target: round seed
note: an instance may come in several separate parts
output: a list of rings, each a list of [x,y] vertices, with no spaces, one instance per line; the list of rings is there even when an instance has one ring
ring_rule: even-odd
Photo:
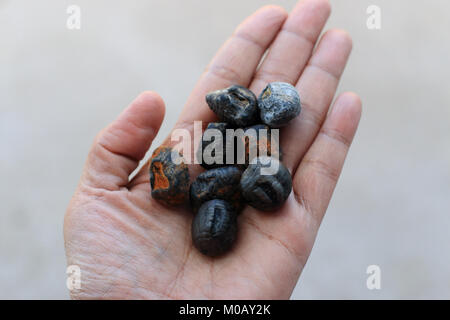
[[[244,203],[239,184],[242,172],[241,170],[234,166],[227,166],[206,171],[200,174],[191,185],[190,190],[190,195],[191,205],[195,212],[197,212],[200,206],[205,202],[215,199],[219,199],[226,200],[233,205],[236,211],[238,212],[243,208]]]
[[[154,199],[166,205],[175,206],[185,203],[189,196],[189,180],[190,180],[188,168],[184,163],[177,164],[173,161],[172,156],[173,149],[168,147],[160,147],[154,151],[151,159],[150,170],[149,168],[150,174],[151,194]]]
[[[264,124],[256,124],[258,125],[251,126],[244,129],[245,136],[244,134],[245,158],[245,168],[249,164],[254,157],[261,156],[269,156],[282,160],[282,156],[279,144],[277,140],[272,141],[272,131],[277,129],[272,129],[268,126]]]
[[[197,159],[202,159],[201,166],[207,169],[211,169],[224,166],[226,163],[226,129],[230,128],[229,124],[222,122],[210,122],[204,132],[197,151]],[[220,133],[220,137],[216,135],[214,135]]]
[[[206,94],[206,100],[209,106],[216,114],[221,121],[226,122],[237,127],[244,127],[256,123],[258,120],[258,109],[256,96],[248,89],[238,85],[234,85],[226,89],[219,90]]]
[[[263,211],[272,211],[280,208],[284,203],[288,197],[292,189],[292,179],[288,170],[281,162],[274,158],[266,157],[258,157],[253,160],[241,176],[240,186],[245,199],[250,206]]]
[[[237,233],[237,216],[232,205],[223,200],[211,200],[203,204],[193,219],[191,232],[194,245],[200,252],[208,256],[217,256],[222,254],[229,250],[235,241]]]
[[[288,122],[300,114],[301,108],[300,97],[295,87],[288,83],[280,82],[272,82],[263,90],[258,100],[258,104],[260,111],[260,117],[263,122],[273,128],[278,128],[287,125]]]

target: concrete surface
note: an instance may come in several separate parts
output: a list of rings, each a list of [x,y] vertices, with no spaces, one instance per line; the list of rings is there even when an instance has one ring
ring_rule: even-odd
[[[198,0],[164,1],[43,0],[39,1],[0,0],[0,178],[0,298],[67,298],[62,223],[66,206],[76,186],[87,151],[96,132],[107,124],[140,92],[147,89],[157,90],[165,100],[168,110],[165,123],[155,145],[167,134],[193,85],[209,60],[240,20],[268,1],[255,0],[205,1]],[[354,39],[354,51],[338,91],[353,90],[362,95],[364,110],[359,131],[311,256],[292,298],[450,298],[450,117],[448,84],[450,45],[448,37],[450,2],[443,0],[424,1],[398,0],[335,0],[329,26],[348,29]],[[82,11],[81,30],[71,31],[66,28],[66,8],[71,4],[79,5]],[[366,267],[372,264],[380,265],[382,274],[381,290],[368,290],[366,286]],[[368,30],[366,8],[372,3],[381,7],[382,30]],[[294,0],[274,1],[289,9],[294,5]]]

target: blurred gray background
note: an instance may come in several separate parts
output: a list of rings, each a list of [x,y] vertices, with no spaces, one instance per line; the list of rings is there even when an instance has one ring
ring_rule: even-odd
[[[67,298],[62,226],[65,209],[78,181],[83,164],[94,135],[116,117],[140,91],[150,89],[159,92],[165,100],[167,109],[165,122],[154,146],[158,145],[169,131],[195,82],[214,53],[242,19],[264,4],[273,3],[291,9],[296,1],[237,0],[219,1],[186,0],[170,1],[43,0],[39,1],[0,0],[0,294],[0,298]],[[292,299],[315,298],[388,298],[450,298],[450,121],[449,58],[450,2],[443,0],[420,1],[402,0],[334,0],[332,15],[327,26],[347,29],[354,38],[354,50],[338,91],[351,90],[360,94],[364,103],[361,124],[309,261],[293,294]],[[373,3],[381,8],[382,30],[368,30],[366,8]],[[366,268],[373,263],[381,267],[381,290],[368,290]],[[81,30],[68,30],[66,9],[71,3],[81,7]]]

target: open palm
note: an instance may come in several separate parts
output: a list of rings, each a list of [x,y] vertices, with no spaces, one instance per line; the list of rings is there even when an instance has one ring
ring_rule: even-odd
[[[289,15],[283,9],[273,6],[264,7],[245,20],[218,52],[195,87],[175,127],[193,130],[193,121],[201,120],[205,123],[216,120],[203,98],[207,92],[234,84],[246,86],[258,94],[269,81],[284,81],[296,85],[302,99],[302,114],[281,131],[281,146],[283,150],[283,161],[293,175],[293,191],[281,211],[266,213],[247,207],[238,218],[239,231],[237,241],[231,251],[217,259],[201,255],[192,245],[190,230],[193,214],[187,209],[169,209],[150,198],[148,164],[129,182],[129,177],[144,156],[158,131],[164,116],[164,102],[155,92],[144,92],[109,126],[98,135],[89,154],[80,183],[66,213],[64,228],[66,252],[69,265],[78,265],[81,269],[81,288],[71,292],[73,298],[185,298],[278,299],[289,298],[311,251],[316,234],[333,192],[361,115],[361,102],[354,93],[343,93],[335,101],[329,113],[339,80],[351,50],[351,39],[345,31],[331,30],[323,35],[315,49],[315,44],[330,13],[329,2],[322,0],[306,0],[300,2]],[[194,177],[200,168],[190,168]],[[269,53],[260,64],[266,49]]]

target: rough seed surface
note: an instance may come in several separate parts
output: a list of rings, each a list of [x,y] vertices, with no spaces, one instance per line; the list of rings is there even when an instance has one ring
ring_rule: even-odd
[[[211,200],[203,204],[193,219],[191,232],[194,245],[202,254],[209,256],[218,256],[230,250],[236,239],[237,231],[237,215],[232,205],[223,200]]]
[[[229,124],[222,122],[212,122],[209,123],[202,136],[196,155],[198,160],[202,159],[201,166],[207,169],[211,169],[219,167],[224,166],[226,162],[226,129],[231,128]],[[220,133],[220,138],[215,136]],[[218,161],[216,163],[216,157]],[[206,157],[210,157],[209,159]]]
[[[258,110],[257,99],[253,92],[248,89],[238,85],[234,85],[229,88],[212,92],[207,94],[206,99],[209,106],[216,114],[221,121],[226,122],[233,126],[240,127],[248,126],[258,122]]]
[[[188,168],[185,163],[175,164],[172,160],[172,148],[164,147],[160,147],[155,150],[152,156],[149,170],[150,175],[151,193],[152,197],[159,202],[169,206],[176,206],[185,203],[189,197],[189,180],[190,180]]]
[[[227,200],[235,209],[238,213],[242,208],[244,203],[239,184],[242,172],[241,170],[234,166],[227,166],[206,171],[200,174],[191,185],[190,192],[190,197],[191,205],[194,211],[197,212],[200,206],[205,202],[215,199]]]
[[[259,157],[255,159],[255,163],[250,164],[242,175],[240,183],[244,198],[250,206],[263,211],[273,211],[280,208],[284,203],[288,197],[292,189],[292,178],[287,168],[280,162],[276,159],[268,157]],[[273,167],[278,167],[278,170],[273,173],[275,174],[265,175],[261,175],[261,169],[270,165]]]
[[[267,86],[262,92],[258,100],[258,104],[260,111],[260,117],[263,122],[273,128],[278,128],[287,125],[288,122],[300,114],[301,108],[300,97],[295,87],[288,83],[280,82],[274,82],[267,85]]]

